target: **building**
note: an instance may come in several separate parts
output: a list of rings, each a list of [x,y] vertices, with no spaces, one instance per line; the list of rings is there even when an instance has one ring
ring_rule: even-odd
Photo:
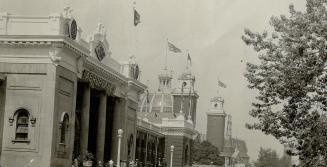
[[[131,61],[126,64],[122,64],[111,58],[111,54],[104,27],[100,23],[87,41],[81,37],[82,30],[72,15],[70,8],[65,8],[64,12],[47,16],[23,16],[1,13],[0,20],[0,128],[1,166],[20,167],[27,165],[35,167],[71,167],[73,158],[77,155],[83,156],[88,152],[94,153],[97,161],[117,160],[117,129],[123,129],[121,152],[121,159],[126,160],[134,158],[136,139],[136,130],[138,105],[139,97],[147,87],[138,80],[138,66]]]
[[[70,8],[65,8],[63,12],[46,16],[22,16],[5,13],[0,13],[0,151],[0,162],[1,166],[20,167],[26,165],[37,167],[71,167],[72,161],[78,157],[83,157],[88,153],[92,153],[98,162],[118,161],[118,140],[117,133],[118,129],[122,129],[120,153],[120,163],[125,165],[129,162],[136,161],[139,166],[161,166],[170,165],[171,147],[173,144],[173,166],[184,166],[191,165],[191,149],[193,140],[198,134],[195,129],[196,117],[196,107],[198,95],[194,88],[195,78],[190,69],[190,63],[178,79],[179,85],[173,88],[171,84],[172,76],[166,69],[159,76],[159,91],[152,93],[144,93],[147,86],[138,81],[139,75],[139,67],[133,58],[126,62],[118,62],[112,58],[104,26],[99,23],[89,39],[82,38],[82,30],[73,16]]]
[[[232,118],[231,114],[226,114],[224,107],[224,99],[219,96],[214,96],[210,101],[210,107],[207,113],[207,135],[206,133],[207,140],[218,148],[220,152],[220,156],[224,157],[225,161],[224,167],[246,167],[249,163],[249,157],[247,154],[247,149],[245,141],[238,139],[232,138]]]
[[[195,78],[191,71],[187,70],[178,77],[179,84],[176,88],[172,88],[172,76],[165,67],[165,69],[159,76],[159,86],[158,91],[151,93],[145,93],[141,101],[138,114],[137,135],[138,141],[136,158],[139,159],[141,164],[152,164],[158,161],[162,164],[163,163],[170,165],[170,159],[171,151],[170,146],[174,145],[173,159],[172,166],[191,166],[191,156],[192,158],[191,148],[194,140],[198,133],[195,129],[196,117],[196,106],[198,95],[196,91],[194,90]],[[145,150],[155,150],[158,146],[157,154],[151,155],[151,152]],[[146,141],[150,141],[150,148],[149,146]],[[156,159],[150,160],[154,155]],[[152,144],[157,142],[157,146]],[[149,152],[146,154],[141,154],[145,152]],[[148,145],[145,148],[144,145]]]

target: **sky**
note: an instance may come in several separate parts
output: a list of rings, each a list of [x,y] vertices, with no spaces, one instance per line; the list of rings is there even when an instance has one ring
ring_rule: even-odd
[[[257,54],[249,47],[245,45],[241,38],[245,28],[261,32],[269,29],[269,17],[288,13],[288,4],[293,3],[296,9],[304,10],[305,0],[135,0],[135,6],[132,0],[13,0],[0,0],[0,12],[8,12],[12,14],[45,15],[61,12],[64,6],[71,6],[77,23],[83,30],[84,37],[93,32],[99,22],[104,24],[113,58],[120,61],[126,61],[131,55],[135,55],[141,69],[141,81],[148,84],[149,88],[154,91],[158,88],[158,75],[164,66],[167,43],[167,39],[184,52],[179,54],[167,52],[168,68],[174,71],[173,85],[176,84],[177,78],[184,70],[187,58],[187,49],[192,59],[192,70],[196,77],[196,89],[199,95],[197,110],[197,130],[201,133],[206,133],[206,113],[209,108],[210,98],[217,95],[217,78],[226,84],[227,88],[219,90],[219,94],[225,99],[225,110],[232,115],[232,130],[233,136],[246,141],[251,160],[256,160],[260,147],[276,149],[281,156],[284,148],[273,137],[265,135],[261,132],[246,129],[245,124],[255,121],[248,114],[251,108],[251,104],[255,99],[256,91],[247,88],[247,82],[244,77],[245,67],[245,62],[258,62],[256,58]],[[133,8],[134,6],[141,16],[141,22],[137,27],[133,27]]]

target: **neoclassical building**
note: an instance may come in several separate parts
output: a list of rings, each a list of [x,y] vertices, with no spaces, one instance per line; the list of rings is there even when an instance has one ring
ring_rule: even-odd
[[[198,134],[195,129],[196,117],[196,107],[198,95],[194,88],[195,78],[188,65],[186,71],[178,77],[179,84],[173,88],[171,84],[172,76],[165,70],[159,77],[159,88],[157,92],[151,93],[146,93],[147,87],[139,81],[139,67],[132,57],[128,62],[118,62],[112,58],[105,29],[102,24],[95,25],[95,31],[86,39],[82,37],[82,30],[78,23],[73,16],[70,8],[66,8],[62,13],[40,16],[15,15],[7,13],[0,13],[0,165],[7,167],[20,167],[24,166],[43,167],[71,167],[73,159],[78,156],[84,157],[88,152],[93,154],[97,161],[107,162],[112,159],[116,163],[118,152],[118,140],[117,133],[118,129],[122,129],[120,156],[121,162],[137,161],[138,166],[161,166],[170,165],[171,145],[174,145],[173,167],[191,165],[191,154],[192,141]]]
[[[65,12],[46,16],[24,16],[5,13],[0,13],[0,134],[1,166],[10,167],[21,167],[25,166],[42,167],[71,167],[73,157],[77,155],[83,156],[88,152],[94,153],[97,161],[117,160],[117,129],[123,129],[121,149],[121,159],[127,161],[134,158],[137,132],[137,114],[139,98],[147,87],[138,80],[139,71],[138,66],[132,59],[126,63],[120,63],[112,59],[106,34],[103,25],[94,26],[95,30],[89,39],[82,39],[82,30],[72,15],[70,8],[65,8]]]

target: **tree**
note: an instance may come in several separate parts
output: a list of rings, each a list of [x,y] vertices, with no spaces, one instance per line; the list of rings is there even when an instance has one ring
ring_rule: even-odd
[[[275,150],[267,149],[260,148],[260,149],[257,161],[254,163],[255,167],[280,167],[279,164],[279,159],[277,154]]]
[[[290,167],[291,165],[291,157],[289,155],[285,155],[285,154],[280,158],[279,163],[280,166],[278,167]]]
[[[284,156],[280,158],[279,157],[275,150],[269,149],[265,149],[261,147],[259,153],[258,158],[256,162],[254,162],[255,167],[290,167],[291,165],[291,161],[289,156]]]
[[[248,128],[262,131],[273,136],[290,147],[289,154],[298,154],[304,166],[327,166],[327,130],[326,126],[327,84],[327,69],[326,65],[327,55],[327,0],[307,0],[306,11],[296,11],[293,5],[289,5],[290,16],[281,15],[280,17],[271,17],[270,24],[273,29],[271,33],[266,32],[260,33],[256,33],[246,29],[242,39],[248,45],[252,46],[259,56],[260,63],[257,64],[247,63],[247,71],[245,75],[249,83],[249,88],[258,90],[257,100],[252,104],[253,108],[250,112],[251,116],[258,119],[255,123],[247,124]]]
[[[207,141],[200,142],[199,140],[195,140],[193,144],[192,151],[192,157],[193,162],[204,165],[211,165],[209,164],[218,165],[223,165],[224,163],[224,159],[218,155],[220,154],[220,153],[218,148]]]

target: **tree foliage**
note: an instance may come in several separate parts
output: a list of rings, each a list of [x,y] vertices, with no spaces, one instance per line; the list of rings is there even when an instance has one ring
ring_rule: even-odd
[[[192,157],[193,162],[198,163],[196,164],[209,165],[211,164],[216,165],[223,165],[224,163],[224,159],[218,155],[220,154],[220,153],[218,148],[207,141],[200,142],[199,140],[195,140],[193,144],[192,151]]]
[[[259,56],[260,64],[247,63],[247,71],[245,75],[249,83],[249,88],[256,89],[259,93],[255,102],[253,102],[253,108],[250,112],[251,116],[257,118],[257,122],[246,125],[251,129],[257,129],[272,135],[283,143],[287,143],[290,147],[289,154],[298,154],[304,166],[327,166],[327,132],[326,123],[327,87],[327,69],[326,65],[327,55],[327,0],[307,0],[306,11],[296,11],[293,5],[289,5],[289,16],[271,17],[270,24],[273,28],[272,33],[265,32],[261,33],[256,33],[246,29],[242,39],[248,45],[252,46]]]

